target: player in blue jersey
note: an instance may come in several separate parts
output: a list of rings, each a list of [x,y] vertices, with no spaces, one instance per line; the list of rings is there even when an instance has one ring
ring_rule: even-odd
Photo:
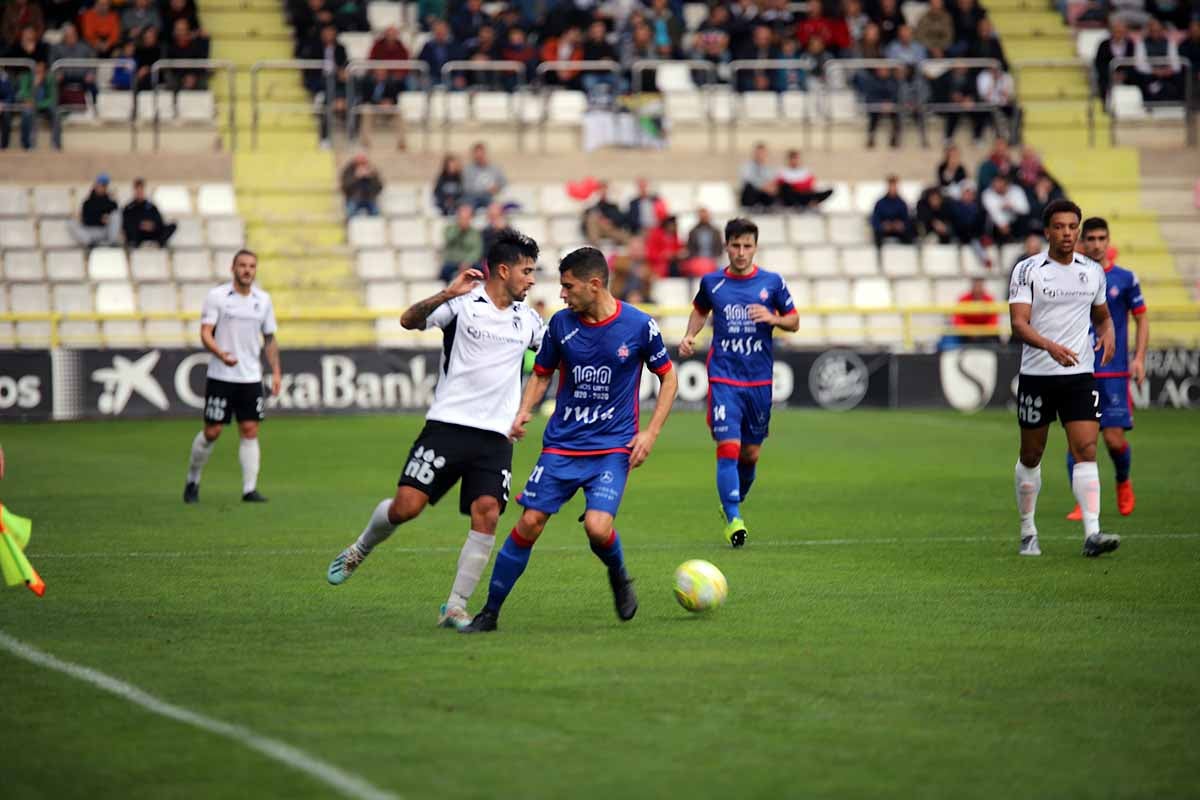
[[[620,538],[613,526],[630,470],[645,462],[669,414],[677,390],[677,378],[657,324],[649,315],[616,299],[608,289],[608,267],[603,253],[587,246],[569,253],[560,263],[561,295],[567,307],[551,317],[510,434],[512,440],[523,438],[533,410],[543,399],[555,371],[560,375],[555,411],[544,432],[542,453],[517,501],[525,510],[495,559],[486,606],[460,633],[495,631],[501,606],[526,567],[533,546],[552,516],[582,488],[587,509],[582,520],[593,552],[605,564],[619,619],[626,622],[637,612],[637,598],[625,568]],[[659,376],[660,388],[652,418],[645,430],[640,429],[638,401],[643,365]]]
[[[716,485],[726,523],[724,537],[734,547],[744,546],[748,531],[739,511],[754,481],[762,444],[767,436],[771,411],[773,375],[773,331],[776,327],[795,333],[800,321],[783,277],[760,268],[754,262],[759,229],[751,220],[737,217],[726,224],[725,236],[729,267],[702,277],[684,337],[680,345],[680,356],[689,358],[695,351],[695,339],[712,312],[714,331],[707,362],[709,388],[707,420],[717,447]]]
[[[1107,288],[1107,304],[1114,326],[1116,349],[1111,362],[1095,371],[1095,375],[1101,410],[1100,426],[1105,444],[1115,467],[1118,513],[1127,516],[1133,512],[1136,502],[1131,479],[1131,448],[1125,433],[1133,428],[1133,413],[1129,382],[1131,376],[1140,388],[1145,379],[1145,358],[1149,337],[1149,324],[1145,317],[1146,307],[1136,275],[1131,271],[1116,265],[1107,258],[1111,238],[1104,218],[1094,217],[1083,221],[1080,243],[1085,255],[1103,265]],[[1128,319],[1131,314],[1135,320],[1136,338],[1134,357],[1130,362],[1128,348]],[[1077,505],[1067,518],[1075,521],[1082,519],[1082,509]],[[1068,449],[1067,460],[1069,474],[1073,470],[1075,462]]]

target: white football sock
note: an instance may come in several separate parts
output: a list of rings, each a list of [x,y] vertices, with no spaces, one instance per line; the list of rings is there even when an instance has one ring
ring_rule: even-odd
[[[370,553],[374,547],[385,540],[395,531],[398,526],[391,523],[388,518],[388,509],[393,501],[384,499],[376,506],[367,525],[356,541],[356,546],[364,555]]]
[[[187,483],[199,483],[202,471],[211,454],[215,441],[208,441],[202,431],[197,434],[192,443],[187,474]]]
[[[1020,515],[1022,536],[1037,535],[1037,531],[1034,519],[1037,500],[1042,484],[1040,464],[1033,468],[1028,468],[1018,460],[1015,469],[1015,485],[1018,510]]]
[[[452,590],[447,602],[448,607],[466,608],[468,601],[479,581],[490,557],[495,537],[471,529],[461,551],[457,571]]]
[[[1077,462],[1073,468],[1072,477],[1072,491],[1081,509],[1085,536],[1090,536],[1099,532],[1100,528],[1099,520],[1100,508],[1100,482],[1097,462]]]
[[[243,494],[247,494],[255,490],[260,466],[260,451],[258,438],[248,439],[244,438],[239,441],[239,461],[241,465],[243,477]]]

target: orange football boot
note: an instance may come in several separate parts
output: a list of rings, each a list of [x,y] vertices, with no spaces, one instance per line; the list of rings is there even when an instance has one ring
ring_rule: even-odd
[[[1074,510],[1067,515],[1065,519],[1072,521],[1082,521],[1082,511],[1080,506],[1077,503]]]
[[[1124,516],[1128,516],[1134,511],[1136,499],[1134,493],[1131,480],[1128,479],[1122,482],[1118,482],[1116,486],[1117,494],[1117,504],[1119,513]]]

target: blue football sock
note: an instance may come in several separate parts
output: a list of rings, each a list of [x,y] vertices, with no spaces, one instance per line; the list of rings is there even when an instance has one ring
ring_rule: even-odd
[[[614,529],[607,545],[599,545],[593,540],[589,540],[592,551],[605,565],[610,572],[625,577],[625,568],[621,543],[618,533]]]
[[[1073,481],[1074,469],[1076,462],[1069,448],[1066,455],[1066,462],[1068,477],[1068,485],[1071,485],[1072,479]]]
[[[1123,483],[1129,479],[1131,469],[1132,451],[1131,446],[1127,442],[1123,452],[1109,451],[1115,467],[1116,473],[1116,480]]]
[[[740,501],[744,502],[747,498],[756,476],[756,464],[738,462],[738,468]]]
[[[739,484],[738,463],[736,459],[730,458],[717,458],[716,478],[718,493],[727,521],[730,521],[740,516],[739,502],[741,498]]]
[[[497,554],[489,586],[489,591],[485,609],[497,613],[528,564],[532,549],[532,543],[521,538],[514,529]]]

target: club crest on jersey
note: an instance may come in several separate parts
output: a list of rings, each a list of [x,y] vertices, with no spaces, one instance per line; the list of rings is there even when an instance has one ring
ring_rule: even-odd
[[[760,291],[759,296],[760,299],[765,302],[768,299],[769,295],[768,291],[765,288]]]
[[[1086,285],[1088,281],[1086,272],[1079,272],[1078,276],[1080,283]]]
[[[1120,292],[1119,288],[1115,287],[1110,287],[1109,292],[1110,297],[1115,298],[1119,296]]]
[[[630,355],[630,351],[628,347],[624,343],[619,346],[616,352],[617,356],[621,361],[625,361]]]

